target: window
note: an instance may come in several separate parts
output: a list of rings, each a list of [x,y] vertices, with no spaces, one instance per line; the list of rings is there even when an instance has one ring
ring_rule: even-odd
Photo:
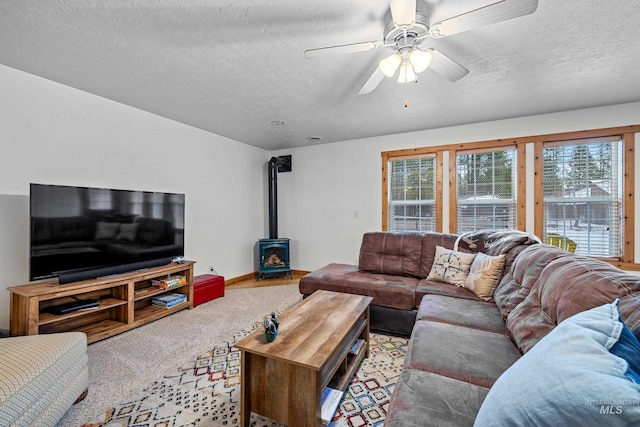
[[[635,157],[640,148],[636,135],[640,135],[640,125],[493,140],[428,146],[382,152],[382,229],[391,231],[460,233],[482,229],[512,228],[533,233],[543,241],[580,254],[601,258],[624,270],[640,270],[635,253],[636,221],[640,216],[635,209]]]
[[[435,205],[436,191],[436,156],[425,156],[425,157],[401,159],[392,159],[388,161],[388,189],[387,193],[388,219],[388,231],[424,232],[435,231],[436,227],[435,223],[436,213]]]
[[[457,233],[485,229],[517,228],[517,181],[516,148],[487,151],[482,150],[471,152],[465,152],[456,154],[456,229]]]
[[[544,237],[547,242],[581,254],[618,259],[622,257],[623,215],[623,143],[620,137],[586,140],[545,143],[543,150],[543,217]]]

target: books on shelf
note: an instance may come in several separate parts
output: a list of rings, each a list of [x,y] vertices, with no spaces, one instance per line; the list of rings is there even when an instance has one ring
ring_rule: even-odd
[[[349,352],[349,353],[356,356],[365,343],[365,340],[363,339],[358,339],[352,346]]]
[[[343,392],[332,388],[326,387],[322,393],[321,402],[321,420],[324,425],[326,425],[330,422],[333,417],[342,398]]]
[[[165,308],[171,308],[177,305],[184,303],[187,299],[187,294],[170,293],[166,293],[168,294],[163,294],[152,298],[152,305]]]
[[[180,286],[187,285],[186,275],[174,275],[163,279],[157,278],[159,279],[152,279],[152,285],[161,289],[171,289]]]

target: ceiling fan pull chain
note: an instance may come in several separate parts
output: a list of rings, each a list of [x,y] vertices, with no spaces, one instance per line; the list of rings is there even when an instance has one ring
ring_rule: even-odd
[[[408,108],[408,85],[404,85],[404,99],[405,97],[404,104],[404,108]]]

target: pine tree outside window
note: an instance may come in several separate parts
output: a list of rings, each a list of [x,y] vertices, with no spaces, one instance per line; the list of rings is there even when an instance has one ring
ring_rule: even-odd
[[[474,230],[516,228],[517,220],[517,167],[516,163],[517,155],[515,148],[486,151],[477,151],[456,154],[456,232],[461,233]]]
[[[546,143],[543,149],[543,168],[544,238],[547,242],[581,254],[605,258],[618,258],[622,257],[623,215],[623,142],[618,136],[588,140]]]
[[[436,192],[436,166],[435,155],[416,158],[389,160],[387,168],[388,172],[388,230],[404,232],[431,232],[436,230],[435,196]]]

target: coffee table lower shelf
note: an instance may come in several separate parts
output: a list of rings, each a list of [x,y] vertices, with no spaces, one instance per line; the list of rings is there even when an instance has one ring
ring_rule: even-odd
[[[346,369],[340,370],[336,373],[327,386],[333,389],[345,392],[351,382],[367,353],[367,349],[363,348],[355,355],[349,354],[347,357]]]

